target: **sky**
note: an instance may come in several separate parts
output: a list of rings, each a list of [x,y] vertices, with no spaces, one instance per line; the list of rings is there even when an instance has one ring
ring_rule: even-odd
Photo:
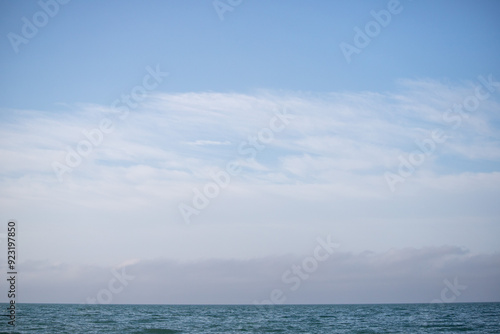
[[[0,242],[6,248],[7,222],[16,220],[20,302],[81,303],[237,304],[453,302],[500,301],[500,206],[500,4],[496,1],[272,1],[219,0],[148,1],[8,0],[0,2]],[[1,272],[7,272],[6,250],[1,255]],[[7,301],[6,294],[0,294],[0,302]]]

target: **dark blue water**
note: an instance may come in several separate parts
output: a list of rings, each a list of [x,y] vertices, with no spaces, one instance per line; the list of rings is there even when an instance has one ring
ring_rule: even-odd
[[[468,304],[405,304],[363,305],[296,305],[250,306],[234,305],[230,306],[214,305],[207,306],[191,305],[82,305],[60,304],[19,304],[17,308],[17,326],[13,330],[7,323],[7,317],[1,316],[0,332],[7,333],[191,333],[385,333],[500,333],[500,303],[470,303]],[[6,304],[1,306],[5,310]]]

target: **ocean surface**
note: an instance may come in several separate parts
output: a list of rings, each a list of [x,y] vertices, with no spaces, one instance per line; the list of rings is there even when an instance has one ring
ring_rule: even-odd
[[[385,333],[500,333],[500,303],[466,303],[462,304],[393,304],[371,305],[276,305],[272,306],[234,305],[86,305],[64,304],[17,304],[16,325],[14,329],[7,324],[8,317],[1,316],[0,332],[7,333],[195,333]],[[5,315],[7,304],[2,304]]]

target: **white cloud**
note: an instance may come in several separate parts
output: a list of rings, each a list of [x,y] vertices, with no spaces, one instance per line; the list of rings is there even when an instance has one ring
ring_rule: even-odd
[[[228,145],[232,144],[228,141],[221,142],[221,141],[203,140],[197,140],[193,142],[188,142],[185,144],[192,145],[197,145],[201,146],[208,145]]]
[[[68,225],[82,234],[72,242],[83,248],[92,236],[86,229],[98,229],[104,244],[117,251],[100,256],[98,251],[89,250],[88,261],[96,263],[118,262],[135,256],[129,246],[141,232],[145,243],[135,252],[141,260],[172,253],[183,246],[183,237],[197,240],[178,258],[224,257],[235,243],[247,246],[233,251],[236,257],[243,258],[268,254],[285,254],[303,248],[300,240],[327,230],[337,231],[348,250],[359,251],[368,249],[380,251],[403,245],[418,247],[452,243],[483,251],[499,250],[493,236],[500,227],[495,223],[500,213],[494,199],[500,196],[498,172],[493,166],[499,159],[498,124],[494,115],[500,109],[495,95],[488,99],[455,130],[442,120],[442,113],[469,94],[475,83],[454,85],[425,81],[406,81],[400,91],[383,94],[355,92],[325,94],[260,92],[255,94],[194,93],[153,95],[121,121],[107,106],[76,105],[71,113],[56,114],[32,111],[16,111],[0,128],[0,154],[4,163],[0,165],[0,206],[4,220],[14,217],[25,222],[26,237],[34,242],[25,244],[28,259],[87,260],[65,241]],[[203,189],[213,170],[224,170],[228,161],[237,161],[242,169],[189,227],[183,225],[177,206],[180,202],[191,203],[194,189]],[[415,140],[424,140],[436,128],[444,129],[452,138],[438,147],[394,193],[390,192],[384,177],[384,172],[397,170],[400,155],[406,156],[417,148]],[[115,127],[91,153],[59,183],[51,166],[52,161],[64,162],[68,145],[74,149],[80,141],[87,140],[82,132],[96,128],[103,117],[112,119]],[[283,108],[296,117],[252,158],[238,152],[238,147],[270,125],[270,120]],[[35,231],[49,239],[53,246],[41,249]],[[435,232],[446,230],[452,224],[454,233],[442,235]],[[264,239],[269,240],[257,248],[252,246]],[[377,224],[385,226],[383,230],[375,230]],[[136,229],[139,220],[144,232]],[[369,231],[366,237],[359,231]]]

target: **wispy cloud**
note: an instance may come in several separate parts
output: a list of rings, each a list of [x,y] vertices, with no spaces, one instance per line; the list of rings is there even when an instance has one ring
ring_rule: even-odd
[[[221,141],[203,140],[197,140],[193,142],[188,142],[185,144],[198,146],[213,145],[228,145],[232,144],[228,141],[221,142]]]
[[[435,127],[444,125],[442,114],[463,96],[471,84],[448,86],[440,82],[425,81],[402,81],[402,90],[396,94],[375,94],[371,92],[319,94],[280,94],[262,93],[254,95],[210,93],[158,94],[151,97],[130,115],[130,119],[119,125],[117,131],[105,137],[103,146],[86,159],[87,163],[102,167],[146,164],[188,170],[194,175],[202,175],[204,167],[216,165],[237,154],[236,145],[264,124],[274,110],[283,106],[292,110],[299,120],[269,146],[269,157],[259,161],[277,171],[300,174],[305,165],[313,169],[336,171],[349,170],[353,173],[361,170],[376,174],[378,169],[396,164],[395,153],[413,150],[414,142]],[[102,106],[82,105],[80,109],[68,114],[17,111],[13,121],[2,124],[2,155],[12,162],[2,166],[2,172],[37,171],[49,174],[51,160],[64,158],[66,146],[71,146],[83,138],[82,131],[95,127],[99,117],[113,110]],[[465,126],[455,133],[452,140],[443,150],[468,159],[497,159],[499,150],[495,111],[499,109],[499,104],[492,99],[484,103],[479,110],[468,118]],[[69,177],[76,180],[82,173],[76,170]]]
[[[394,92],[282,93],[263,91],[252,94],[204,93],[155,94],[142,101],[91,154],[59,183],[50,164],[54,161],[63,161],[68,149],[86,137],[82,132],[95,128],[103,117],[113,117],[113,110],[106,106],[77,104],[71,112],[11,111],[8,119],[0,125],[0,153],[5,164],[0,164],[0,201],[2,208],[10,208],[33,227],[66,224],[99,227],[109,243],[121,250],[115,255],[105,255],[108,262],[128,252],[124,242],[112,238],[118,228],[123,239],[131,241],[135,234],[120,226],[134,226],[139,219],[149,228],[159,231],[139,253],[146,259],[156,246],[164,253],[182,246],[180,235],[197,241],[179,257],[192,259],[202,254],[215,257],[225,252],[230,245],[257,242],[263,238],[270,241],[258,250],[252,247],[235,251],[240,257],[287,253],[296,246],[277,240],[285,237],[297,241],[304,235],[311,236],[334,224],[348,250],[384,249],[390,246],[456,244],[489,251],[498,249],[492,236],[498,229],[498,206],[494,200],[500,196],[498,118],[498,96],[492,93],[450,136],[394,194],[389,191],[383,174],[388,170],[398,168],[398,155],[409,154],[417,148],[415,141],[425,139],[433,129],[450,126],[441,118],[444,112],[474,91],[476,82],[450,83],[427,80],[407,80]],[[192,189],[210,181],[210,172],[224,167],[231,160],[241,160],[242,171],[200,217],[199,226],[185,233],[177,208],[178,202],[192,199]],[[286,108],[296,117],[252,161],[242,158],[237,146],[269,124],[269,120],[280,108]],[[49,252],[33,248],[25,251],[38,259],[49,258]],[[49,238],[57,245],[61,245],[62,229]],[[206,249],[208,238],[219,241],[217,246]],[[370,231],[372,238],[360,236],[359,231]],[[71,255],[55,252],[60,259]],[[385,227],[376,231],[374,222]],[[168,246],[160,236],[170,238]],[[268,237],[272,228],[276,236]],[[246,236],[237,231],[237,225]]]

